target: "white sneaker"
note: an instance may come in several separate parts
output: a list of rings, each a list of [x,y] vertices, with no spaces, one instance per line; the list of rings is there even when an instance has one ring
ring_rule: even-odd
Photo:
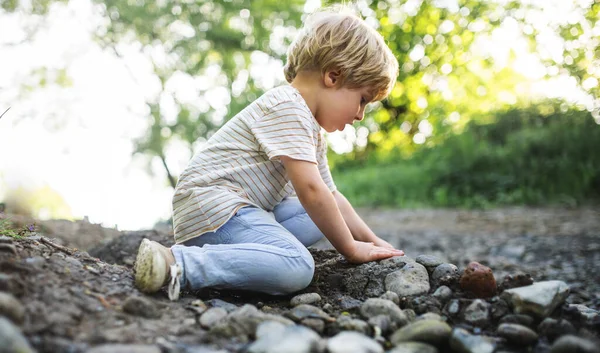
[[[139,247],[134,267],[135,277],[135,286],[141,291],[145,293],[155,293],[168,283],[168,293],[169,299],[173,301],[178,299],[180,290],[181,267],[177,264],[173,255],[170,249],[154,241],[143,239]]]

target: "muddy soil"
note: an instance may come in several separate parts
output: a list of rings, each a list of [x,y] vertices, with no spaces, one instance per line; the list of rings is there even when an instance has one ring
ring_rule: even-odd
[[[228,304],[239,306],[250,303],[266,313],[283,314],[290,309],[290,297],[274,297],[260,294],[211,290],[184,293],[178,302],[169,302],[164,291],[150,296],[138,292],[133,286],[132,264],[139,241],[145,236],[167,244],[172,243],[170,232],[153,230],[133,232],[122,232],[110,241],[96,238],[96,246],[80,240],[90,251],[75,250],[70,240],[88,236],[80,227],[66,227],[54,232],[47,226],[42,233],[20,240],[0,239],[0,291],[12,294],[22,306],[23,315],[1,303],[2,315],[11,318],[33,348],[40,352],[84,352],[95,346],[108,343],[157,344],[164,352],[243,351],[249,341],[235,337],[217,339],[198,323],[203,306],[231,308]],[[600,310],[600,209],[543,209],[509,208],[491,211],[411,210],[359,210],[362,216],[378,235],[405,251],[407,256],[414,258],[421,254],[433,255],[462,269],[472,260],[491,267],[499,284],[505,275],[530,274],[536,282],[550,279],[565,281],[572,288],[566,303],[582,304],[592,309]],[[315,280],[304,292],[318,292],[323,298],[321,306],[328,304],[331,315],[336,316],[369,296],[353,290],[343,292],[331,272],[349,273],[353,267],[332,251],[313,250],[317,265]],[[327,249],[331,246],[323,241],[316,248]]]

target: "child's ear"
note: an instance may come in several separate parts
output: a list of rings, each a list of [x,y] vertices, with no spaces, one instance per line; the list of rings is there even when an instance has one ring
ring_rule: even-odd
[[[335,87],[337,86],[339,82],[341,77],[339,76],[341,75],[339,70],[335,70],[331,71],[326,71],[324,77],[324,83],[326,87]]]

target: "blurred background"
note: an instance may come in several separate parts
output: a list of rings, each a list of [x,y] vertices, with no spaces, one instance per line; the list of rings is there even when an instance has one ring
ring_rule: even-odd
[[[0,183],[0,199],[7,211],[44,219],[86,219],[105,226],[131,230],[149,228],[170,218],[173,187],[193,153],[225,122],[267,89],[286,83],[282,72],[286,50],[306,14],[321,6],[335,4],[329,1],[225,0],[215,1],[81,0],[0,0],[0,116]],[[356,206],[406,208],[489,208],[508,205],[573,206],[596,204],[600,198],[600,4],[592,0],[489,0],[365,0],[348,3],[385,37],[400,62],[400,76],[388,100],[370,105],[364,122],[329,135],[329,159],[338,187]]]

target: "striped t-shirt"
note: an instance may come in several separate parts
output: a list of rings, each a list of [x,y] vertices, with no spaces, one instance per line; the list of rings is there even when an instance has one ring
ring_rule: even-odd
[[[284,156],[317,164],[322,178],[332,192],[336,189],[326,159],[327,145],[322,131],[303,98],[294,87],[288,85],[271,89],[231,119],[209,139],[192,159],[180,177],[176,187],[173,202],[173,218],[175,239],[176,243],[181,243],[205,233],[215,231],[230,219],[242,206],[251,205],[270,211],[286,197],[294,194],[294,189],[279,158]]]

